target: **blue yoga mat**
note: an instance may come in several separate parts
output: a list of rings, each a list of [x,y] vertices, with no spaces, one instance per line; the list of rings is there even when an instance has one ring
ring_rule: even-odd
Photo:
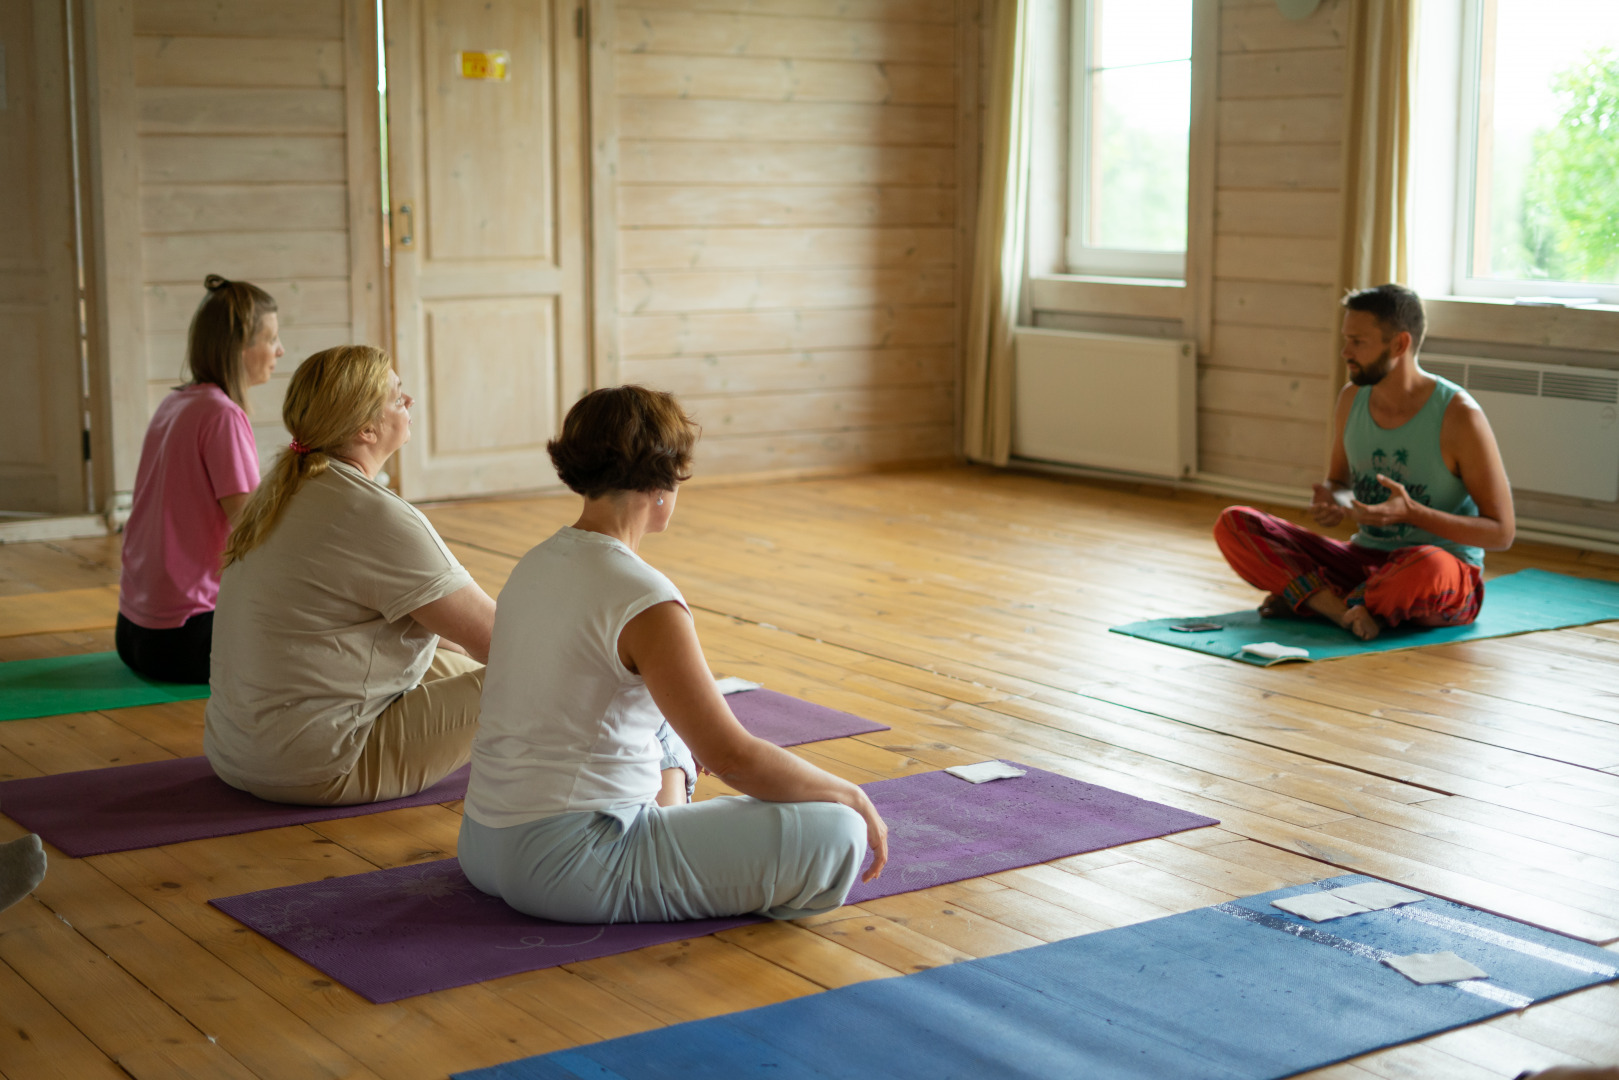
[[[139,676],[126,667],[114,651],[0,663],[0,721],[21,719],[205,698],[210,694],[208,684],[181,684],[160,682]]]
[[[692,1022],[456,1075],[457,1080],[641,1080],[766,1077],[776,1080],[882,1077],[898,1078],[1095,1076],[1118,1080],[1273,1080],[1494,1016],[1555,995],[1619,978],[1619,957],[1591,945],[1438,899],[1316,924],[1269,906],[1272,899],[1372,880],[1348,875],[1125,927],[897,978],[875,980],[728,1016]],[[1487,980],[1420,986],[1380,962],[1383,956],[1452,951],[1488,973]]]
[[[1467,626],[1431,628],[1403,626],[1386,630],[1371,642],[1360,641],[1346,631],[1321,619],[1262,619],[1255,609],[1223,614],[1151,620],[1110,628],[1113,632],[1262,666],[1288,661],[1259,658],[1240,651],[1245,643],[1270,642],[1307,648],[1310,661],[1483,639],[1619,619],[1619,583],[1528,569],[1487,582],[1480,616]],[[1177,631],[1173,627],[1218,622],[1220,629],[1209,631]]]

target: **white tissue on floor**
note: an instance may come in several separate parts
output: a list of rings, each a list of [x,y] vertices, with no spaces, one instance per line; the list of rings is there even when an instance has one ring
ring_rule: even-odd
[[[1307,893],[1272,901],[1272,906],[1315,922],[1321,922],[1367,912],[1367,908],[1350,900],[1342,898],[1334,891]]]
[[[1435,953],[1420,953],[1386,959],[1384,963],[1418,984],[1448,983],[1477,978],[1488,978],[1487,973],[1452,952],[1444,951]]]
[[[1307,649],[1300,647],[1284,645],[1276,642],[1257,642],[1242,645],[1240,650],[1266,659],[1308,658],[1309,654]]]
[[[959,778],[976,784],[999,779],[1017,778],[1026,775],[1026,771],[996,760],[992,760],[968,765],[948,767],[945,771]]]
[[[1360,905],[1369,910],[1380,910],[1425,900],[1427,896],[1386,882],[1372,881],[1332,890],[1331,894]]]

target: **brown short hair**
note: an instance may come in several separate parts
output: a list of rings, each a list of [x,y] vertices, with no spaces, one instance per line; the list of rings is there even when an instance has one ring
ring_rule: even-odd
[[[692,452],[701,428],[686,414],[673,395],[636,385],[597,389],[583,396],[567,413],[560,436],[546,445],[560,479],[574,492],[594,499],[618,491],[667,491],[689,478]]]
[[[1386,343],[1397,333],[1406,332],[1411,335],[1413,352],[1420,348],[1425,338],[1426,326],[1425,310],[1420,296],[1413,290],[1401,285],[1391,283],[1348,292],[1340,303],[1346,310],[1366,312],[1377,318]]]
[[[194,313],[189,329],[187,359],[192,384],[208,383],[218,386],[239,406],[246,408],[242,354],[259,332],[266,316],[277,311],[277,303],[265,290],[246,282],[229,280],[211,273],[205,280],[206,295]]]

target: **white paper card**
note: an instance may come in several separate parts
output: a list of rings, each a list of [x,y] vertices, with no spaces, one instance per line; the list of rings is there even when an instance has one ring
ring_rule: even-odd
[[[1026,775],[1026,771],[996,760],[992,760],[969,765],[948,767],[945,771],[957,777],[975,784],[1001,779],[1017,778]]]
[[[1283,645],[1275,642],[1257,642],[1242,645],[1240,650],[1266,659],[1308,658],[1309,654],[1307,649],[1300,647]]]
[[[1334,891],[1306,893],[1273,901],[1272,906],[1315,922],[1321,922],[1357,914],[1364,913],[1367,909],[1351,901],[1343,899]]]
[[[1382,962],[1419,984],[1449,983],[1476,978],[1488,978],[1487,973],[1450,951],[1424,954],[1420,953],[1386,959]]]
[[[1367,882],[1332,890],[1331,895],[1356,903],[1369,910],[1381,910],[1428,899],[1425,895],[1384,882]]]
[[[716,678],[716,686],[723,696],[762,688],[762,684],[748,681],[734,676]]]

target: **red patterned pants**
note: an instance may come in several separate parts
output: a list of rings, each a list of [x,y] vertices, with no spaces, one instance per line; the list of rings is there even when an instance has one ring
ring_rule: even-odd
[[[1423,545],[1383,551],[1337,541],[1253,508],[1239,506],[1225,509],[1214,528],[1215,539],[1228,563],[1247,583],[1279,597],[1294,610],[1307,615],[1306,600],[1326,588],[1350,605],[1364,604],[1368,611],[1390,627],[1407,621],[1427,627],[1470,624],[1478,615],[1484,592],[1480,569],[1437,546]]]

